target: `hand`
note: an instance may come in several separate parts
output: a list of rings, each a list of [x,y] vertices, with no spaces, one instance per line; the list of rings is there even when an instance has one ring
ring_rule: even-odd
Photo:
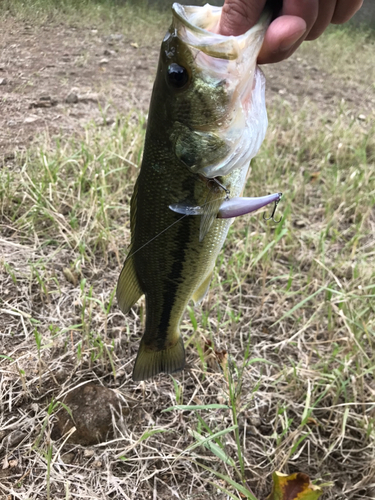
[[[282,10],[279,15],[269,26],[258,59],[258,64],[274,63],[288,58],[304,40],[314,40],[322,34],[330,23],[339,24],[347,22],[362,5],[363,0],[284,0]],[[238,35],[242,34],[252,27],[258,20],[267,0],[225,0],[220,21],[219,33],[225,35]]]

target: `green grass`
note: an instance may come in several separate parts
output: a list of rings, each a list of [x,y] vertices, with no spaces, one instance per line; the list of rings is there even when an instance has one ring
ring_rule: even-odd
[[[20,448],[27,466],[38,464],[38,476],[22,478],[19,495],[25,495],[34,481],[35,496],[57,498],[68,498],[73,484],[79,495],[108,495],[113,477],[129,495],[137,486],[145,497],[158,486],[160,499],[171,495],[167,486],[177,488],[184,499],[193,491],[202,498],[238,498],[238,491],[252,499],[247,486],[262,498],[270,488],[270,474],[275,470],[308,472],[314,479],[336,483],[327,489],[326,498],[371,498],[373,489],[371,474],[375,436],[374,397],[375,357],[375,266],[374,241],[375,171],[374,110],[357,102],[335,100],[328,105],[304,96],[295,102],[276,93],[269,108],[270,125],[265,143],[252,165],[246,195],[283,191],[283,197],[276,215],[284,217],[278,226],[258,216],[236,219],[219,259],[211,289],[201,308],[189,309],[182,326],[191,369],[175,377],[137,385],[130,380],[132,362],[144,322],[143,301],[125,318],[118,312],[113,293],[129,240],[129,202],[142,154],[145,116],[123,117],[113,127],[101,128],[91,123],[80,138],[62,136],[52,143],[41,136],[37,146],[16,155],[15,165],[4,165],[0,171],[0,209],[4,251],[0,261],[2,280],[0,306],[4,319],[0,341],[6,357],[1,358],[2,373],[11,389],[4,389],[1,422],[4,428],[20,418],[26,438]],[[91,459],[77,453],[75,465],[67,466],[58,458],[74,451],[74,446],[50,441],[51,398],[89,379],[118,390],[130,409],[117,435],[118,441],[94,449],[96,462],[103,463],[99,480]],[[342,79],[360,91],[368,86],[374,66],[364,57],[373,51],[373,43],[366,33],[337,30],[318,41],[319,53],[308,43],[298,55],[328,74],[326,87],[335,90],[336,75],[344,68]],[[2,3],[2,12],[9,8],[22,18],[39,5],[44,19],[62,14],[65,22],[76,19],[77,2],[65,2],[63,7],[42,0],[31,4]],[[110,27],[124,19],[104,2],[79,2],[85,24],[103,18]],[[167,414],[160,411],[173,405],[190,405]],[[218,365],[219,354],[224,355],[224,373]],[[204,411],[187,414],[200,404]],[[60,479],[57,462],[67,475]],[[353,56],[362,44],[363,50],[358,59]]]
[[[61,23],[78,28],[93,28],[100,29],[101,33],[125,33],[138,43],[153,42],[159,44],[166,29],[170,22],[170,7],[162,9],[157,4],[149,5],[147,0],[128,0],[124,1],[108,0],[34,0],[27,1],[22,0],[1,0],[0,5],[0,18],[10,19],[36,25]]]

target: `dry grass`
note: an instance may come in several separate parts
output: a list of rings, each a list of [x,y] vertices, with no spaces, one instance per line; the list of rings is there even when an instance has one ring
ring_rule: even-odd
[[[270,86],[279,85],[269,98],[270,127],[264,146],[253,164],[247,194],[283,191],[281,224],[265,223],[260,216],[236,220],[220,256],[211,289],[201,308],[189,309],[182,326],[187,347],[188,367],[183,373],[135,385],[130,378],[144,319],[142,302],[125,318],[114,301],[114,288],[129,240],[129,201],[141,156],[144,133],[144,117],[133,113],[106,129],[88,126],[84,139],[40,137],[39,145],[0,170],[1,247],[0,316],[0,432],[1,446],[0,497],[12,499],[118,499],[179,499],[242,498],[223,476],[238,482],[242,465],[249,486],[260,499],[270,491],[270,474],[276,469],[285,472],[303,471],[326,486],[324,499],[373,499],[375,495],[375,310],[375,144],[374,140],[375,96],[372,82],[374,41],[365,34],[334,30],[317,45],[307,44],[290,64],[306,69],[293,88],[277,67],[267,68]],[[88,381],[114,389],[122,402],[122,416],[115,418],[115,435],[109,441],[86,448],[50,438],[63,395]],[[201,349],[205,339],[211,339],[217,352],[228,351],[227,372],[223,372],[213,351]],[[162,410],[181,404],[207,406],[200,410]],[[303,78],[312,66],[319,76],[314,85]],[[362,48],[358,60],[346,56],[353,46]],[[337,88],[338,70],[347,85]],[[235,411],[223,407],[207,408],[209,404],[230,405]],[[210,436],[203,446],[192,445]]]

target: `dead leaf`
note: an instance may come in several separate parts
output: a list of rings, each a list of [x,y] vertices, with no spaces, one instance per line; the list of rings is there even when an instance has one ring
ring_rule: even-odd
[[[321,172],[317,171],[312,173],[311,172],[310,178],[310,182],[315,182],[319,179]]]
[[[279,472],[275,472],[273,475],[273,488],[271,493],[266,500],[316,500],[321,496],[322,492],[321,488],[312,484],[308,475],[301,473],[295,473],[288,476]]]
[[[204,357],[207,364],[210,368],[215,370],[217,367],[218,363],[224,372],[227,368],[228,358],[227,351],[225,350],[219,351],[215,349],[213,342],[209,339],[205,339],[203,348],[204,350]]]
[[[63,273],[68,282],[69,282],[75,286],[77,285],[78,279],[78,278],[75,272],[74,274],[69,268],[64,268],[63,271]]]

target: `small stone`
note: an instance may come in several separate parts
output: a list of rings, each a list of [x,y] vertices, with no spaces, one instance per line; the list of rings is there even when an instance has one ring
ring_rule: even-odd
[[[75,456],[76,455],[72,452],[68,452],[61,456],[62,460],[65,464],[69,464],[73,463]]]
[[[65,100],[65,102],[69,104],[73,104],[78,102],[78,94],[76,92],[72,91],[68,94],[68,95]]]
[[[134,48],[137,49],[139,48],[139,45],[135,42],[133,42],[129,44]]]
[[[360,114],[358,117],[359,120],[364,121],[366,120],[366,116],[364,114]]]
[[[83,102],[85,103],[90,102],[97,103],[99,102],[99,98],[98,94],[94,93],[86,93],[88,94],[78,95],[78,98],[79,102]]]
[[[48,108],[56,105],[58,100],[51,98],[52,97],[47,95],[45,96],[40,96],[39,101],[33,102],[29,105],[29,108]]]
[[[25,117],[24,122],[26,124],[30,124],[35,122],[39,120],[39,117],[34,115],[29,115],[31,116]]]
[[[104,58],[99,61],[99,65],[105,65],[109,63],[109,60],[105,58]]]
[[[112,34],[107,37],[107,40],[111,42],[112,41],[118,42],[122,40],[124,37],[124,35],[120,34]]]
[[[84,457],[88,458],[92,457],[95,453],[96,452],[92,449],[85,449],[84,452]]]
[[[0,85],[5,85],[7,84],[7,80],[4,78],[0,78]]]
[[[25,432],[16,430],[9,435],[7,437],[4,443],[10,449],[15,447],[19,445],[21,442],[27,435]]]
[[[116,121],[112,118],[105,118],[97,121],[98,126],[110,126],[114,124],[115,122]]]

